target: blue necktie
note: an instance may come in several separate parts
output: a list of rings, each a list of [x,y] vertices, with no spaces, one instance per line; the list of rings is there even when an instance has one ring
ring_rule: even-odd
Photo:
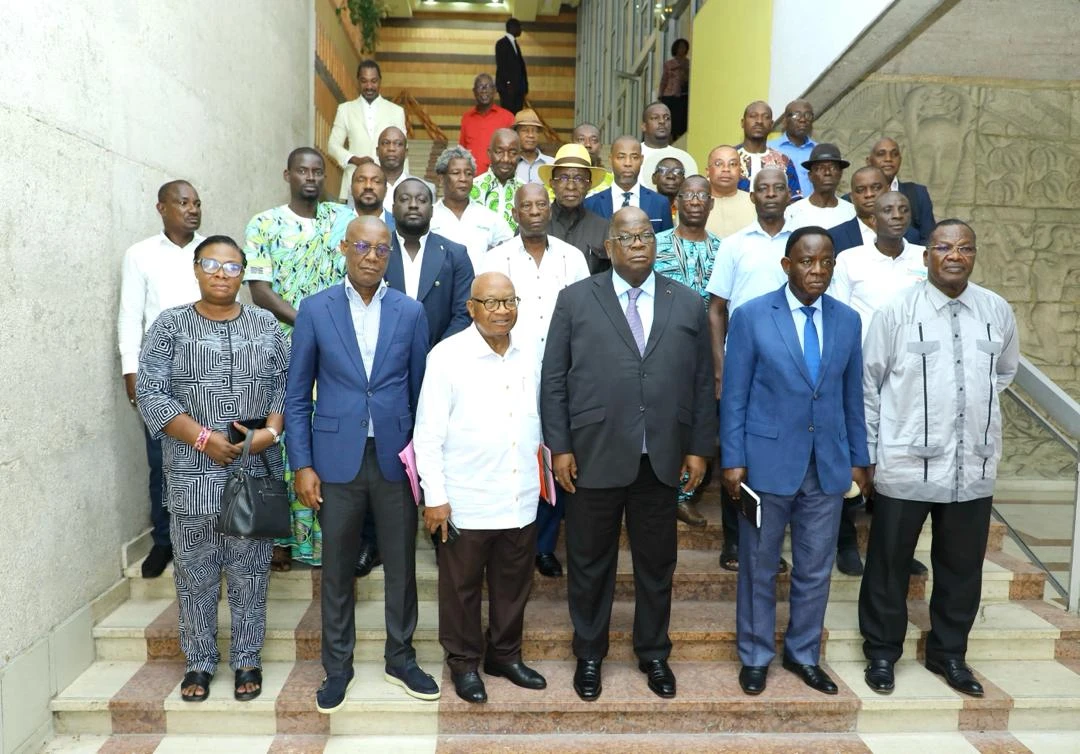
[[[626,207],[630,206],[632,194],[631,192],[623,192],[624,201],[623,202],[622,207]]]
[[[810,306],[802,306],[801,310],[806,316],[803,334],[803,343],[804,359],[812,382],[816,384],[820,365],[821,356],[817,329],[814,323],[815,308]]]

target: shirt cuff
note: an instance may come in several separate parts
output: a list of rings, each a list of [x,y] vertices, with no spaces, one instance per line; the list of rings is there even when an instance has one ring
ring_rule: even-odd
[[[121,366],[122,374],[136,374],[138,365],[139,357],[138,351],[134,353],[121,353]]]

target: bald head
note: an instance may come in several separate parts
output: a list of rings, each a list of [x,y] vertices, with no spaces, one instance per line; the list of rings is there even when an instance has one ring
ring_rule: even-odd
[[[512,282],[508,276],[501,272],[494,271],[483,273],[475,277],[471,287],[471,296],[475,298],[484,299],[491,296],[493,290],[508,290],[512,296],[515,291]]]
[[[515,194],[512,212],[513,219],[517,223],[520,237],[525,241],[536,238],[542,245],[546,243],[551,217],[551,207],[547,191],[544,185],[539,183],[527,183],[520,187]]]
[[[390,250],[390,230],[381,219],[369,216],[359,216],[351,221],[347,227],[345,235],[340,244],[340,249],[346,260],[347,275],[354,288],[368,301],[381,283],[388,263]]]
[[[814,112],[811,104],[806,99],[797,99],[790,102],[784,110],[784,131],[795,144],[802,145],[811,132],[814,118]]]
[[[466,303],[466,307],[475,324],[477,330],[492,349],[498,353],[504,353],[509,345],[509,333],[516,323],[518,312],[517,307],[518,301],[512,281],[502,272],[487,272],[476,277],[472,283],[470,299]]]
[[[734,195],[738,188],[738,183],[741,177],[741,168],[738,153],[733,146],[726,145],[718,145],[709,154],[706,172],[712,196],[727,197]]]
[[[910,226],[911,213],[909,201],[902,193],[895,191],[885,191],[875,199],[873,214],[875,231],[879,242],[899,242],[904,236]]]
[[[745,109],[740,123],[744,136],[744,142],[748,141],[754,144],[763,144],[766,138],[773,128],[774,121],[771,107],[766,102],[759,100],[750,103]]]
[[[765,168],[757,172],[753,178],[753,189],[751,193],[751,201],[754,205],[759,222],[766,223],[782,222],[785,210],[790,200],[790,192],[785,171],[775,168]]]
[[[896,141],[889,137],[885,137],[878,140],[871,149],[870,153],[867,158],[867,165],[877,167],[883,172],[886,178],[890,183],[898,173],[902,162],[900,149]]]

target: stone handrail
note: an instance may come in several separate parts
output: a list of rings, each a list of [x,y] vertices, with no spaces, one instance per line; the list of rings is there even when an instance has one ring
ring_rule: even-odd
[[[412,124],[413,117],[419,119],[431,140],[444,142],[448,141],[446,135],[425,111],[423,107],[407,89],[402,89],[392,100],[404,109],[406,114],[406,120],[407,138],[412,139],[414,130]]]

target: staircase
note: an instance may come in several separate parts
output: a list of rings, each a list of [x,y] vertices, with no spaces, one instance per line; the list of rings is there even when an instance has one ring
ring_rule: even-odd
[[[171,573],[153,581],[140,578],[138,564],[129,568],[130,598],[95,625],[96,662],[52,701],[55,735],[45,752],[589,752],[962,752],[1066,752],[1080,748],[1080,620],[1044,598],[1044,576],[1035,567],[1003,551],[1004,526],[993,524],[984,568],[983,605],[971,637],[968,659],[987,690],[983,700],[960,696],[920,665],[929,624],[925,600],[934,584],[925,577],[912,577],[909,594],[910,619],[904,658],[897,666],[897,691],[885,698],[866,688],[856,614],[859,579],[834,572],[821,660],[841,687],[838,696],[819,695],[774,663],[765,694],[748,698],[738,689],[734,596],[737,576],[718,567],[721,534],[718,492],[707,490],[701,509],[710,521],[705,530],[680,526],[671,627],[673,668],[678,678],[678,698],[664,701],[650,693],[633,659],[630,638],[633,607],[630,557],[624,540],[617,580],[610,655],[604,665],[604,690],[599,702],[582,703],[572,690],[571,632],[564,581],[536,577],[525,621],[524,658],[548,678],[547,691],[525,691],[502,679],[486,678],[490,703],[468,706],[454,695],[437,637],[437,570],[429,541],[418,534],[417,575],[421,614],[414,642],[421,665],[441,679],[444,693],[440,702],[418,702],[382,680],[383,624],[381,568],[358,582],[356,680],[345,709],[329,717],[314,711],[314,692],[321,680],[319,570],[300,567],[271,577],[262,697],[242,704],[232,699],[232,672],[223,664],[206,703],[182,703],[177,686],[184,671],[176,634],[177,608]],[[228,606],[221,602],[219,639],[225,657],[229,632]],[[929,527],[916,555],[929,564]],[[781,575],[777,592],[785,600],[790,580]],[[786,625],[787,604],[780,602],[778,626]],[[860,540],[865,547],[868,520],[859,521]]]

